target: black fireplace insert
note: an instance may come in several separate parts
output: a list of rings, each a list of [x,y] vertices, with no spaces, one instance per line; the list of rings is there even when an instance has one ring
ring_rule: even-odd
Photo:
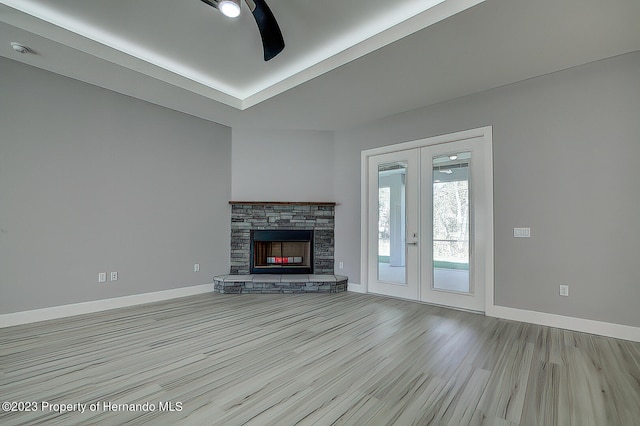
[[[255,274],[313,274],[313,230],[252,230],[250,234],[250,273]]]

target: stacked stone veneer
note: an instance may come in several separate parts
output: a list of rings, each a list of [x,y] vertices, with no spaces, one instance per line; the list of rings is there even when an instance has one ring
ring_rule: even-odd
[[[331,203],[324,204],[318,203],[305,204],[301,203],[251,203],[231,202],[232,207],[231,224],[231,274],[245,275],[250,273],[250,230],[314,230],[314,255],[313,274],[334,274],[334,228],[335,204]]]
[[[218,293],[227,294],[248,294],[255,293],[262,294],[281,293],[285,294],[290,293],[337,293],[347,291],[347,283],[348,277],[337,275],[288,275],[256,274],[258,275],[226,275],[214,277],[214,291]]]

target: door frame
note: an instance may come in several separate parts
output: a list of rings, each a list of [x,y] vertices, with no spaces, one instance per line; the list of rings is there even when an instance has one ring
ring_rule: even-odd
[[[478,185],[483,185],[485,190],[483,203],[484,208],[482,224],[483,232],[475,237],[479,239],[477,243],[482,245],[485,251],[484,261],[485,297],[485,312],[494,305],[494,234],[493,211],[493,179],[492,126],[478,128],[401,143],[361,151],[361,281],[362,289],[365,293],[369,293],[368,259],[369,235],[369,216],[368,212],[369,200],[369,181],[368,177],[369,157],[382,154],[469,139],[479,138],[480,144],[479,148],[483,153],[484,172]]]

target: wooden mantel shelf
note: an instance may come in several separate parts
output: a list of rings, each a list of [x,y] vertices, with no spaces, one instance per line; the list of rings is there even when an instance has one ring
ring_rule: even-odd
[[[335,206],[338,204],[334,202],[298,202],[276,201],[229,201],[229,204],[234,205],[290,205],[313,206]]]

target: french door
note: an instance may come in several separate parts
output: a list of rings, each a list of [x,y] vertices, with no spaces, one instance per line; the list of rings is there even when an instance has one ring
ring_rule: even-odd
[[[374,244],[370,247],[368,255],[369,274],[369,291],[380,294],[418,300],[419,292],[418,284],[419,272],[416,267],[419,262],[418,240],[419,228],[417,212],[419,207],[419,196],[417,182],[419,178],[419,152],[413,149],[373,156],[369,160],[369,185],[371,189],[368,208],[369,238]]]
[[[486,144],[482,137],[471,137],[452,140],[367,156],[367,266],[366,275],[369,292],[476,311],[484,311],[487,281],[488,263],[492,261],[492,221],[491,207],[486,205],[490,200],[491,191],[487,186],[487,172]]]

